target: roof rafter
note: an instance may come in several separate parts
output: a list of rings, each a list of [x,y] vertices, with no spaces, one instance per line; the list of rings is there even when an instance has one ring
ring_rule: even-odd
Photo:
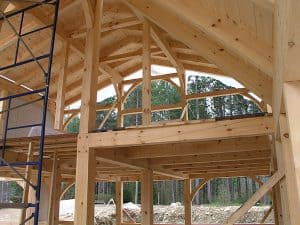
[[[85,18],[86,24],[87,29],[93,28],[92,27],[94,23],[94,15],[93,8],[94,2],[93,4],[92,0],[81,0],[81,2]]]

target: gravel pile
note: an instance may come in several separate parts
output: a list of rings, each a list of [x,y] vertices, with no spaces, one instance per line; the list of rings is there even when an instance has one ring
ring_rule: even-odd
[[[194,224],[221,224],[235,211],[240,207],[238,206],[229,206],[225,207],[217,206],[192,206],[192,216]],[[158,205],[154,206],[154,223],[158,224],[184,224],[184,207],[179,203],[173,203],[167,206]],[[95,205],[95,225],[115,225],[115,205]],[[240,223],[259,223],[264,214],[269,208],[269,206],[255,206],[238,221]],[[125,203],[124,206],[124,221],[133,222],[133,220],[136,222],[141,222],[140,205],[136,205],[132,203]],[[67,202],[68,207],[61,207],[60,218],[62,220],[73,220],[74,215],[73,214],[74,208],[70,207],[73,202]],[[266,223],[274,223],[274,218],[272,213],[266,221]]]

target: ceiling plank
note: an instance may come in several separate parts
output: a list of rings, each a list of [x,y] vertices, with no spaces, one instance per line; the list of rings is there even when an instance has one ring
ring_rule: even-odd
[[[160,1],[159,3],[170,10],[174,11],[177,15],[196,27],[202,32],[217,43],[222,46],[227,50],[231,52],[247,62],[258,68],[266,74],[272,77],[273,72],[272,57],[272,47],[266,43],[264,43],[246,31],[241,29],[236,25],[230,21],[226,20],[227,19],[214,18],[213,13],[209,9],[202,6],[202,3],[197,0],[174,0],[172,1]]]

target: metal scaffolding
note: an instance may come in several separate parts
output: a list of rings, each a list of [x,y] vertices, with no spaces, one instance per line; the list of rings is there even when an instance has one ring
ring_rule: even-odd
[[[11,12],[6,13],[0,10],[0,21],[5,22],[11,29],[17,38],[17,42],[15,48],[15,52],[12,63],[7,65],[0,65],[0,72],[6,70],[21,66],[26,64],[33,63],[37,64],[40,69],[40,73],[36,75],[42,75],[45,81],[43,88],[35,90],[27,89],[30,91],[23,93],[14,95],[10,95],[4,98],[0,98],[0,102],[5,102],[7,107],[1,113],[5,115],[5,123],[3,132],[0,162],[0,166],[9,168],[28,185],[32,187],[35,192],[35,202],[9,203],[0,203],[0,208],[16,208],[25,209],[32,208],[33,213],[26,218],[19,224],[24,224],[33,219],[34,225],[38,225],[42,174],[43,154],[46,122],[48,98],[51,73],[51,67],[53,59],[54,46],[55,42],[55,36],[58,14],[59,0],[42,0],[38,1],[26,1],[27,7]],[[34,127],[40,127],[39,149],[35,160],[23,162],[12,162],[6,160],[6,154],[9,150],[6,143],[9,131],[27,128],[31,128]],[[39,101],[43,102],[42,103],[41,121],[39,123],[25,124],[14,126],[10,126],[10,114],[12,111],[34,103]],[[50,7],[53,12],[53,16],[50,23],[24,33],[22,32],[24,19],[25,15],[32,10],[39,10],[40,7]],[[44,30],[49,30],[50,34],[49,51],[41,55],[35,55],[24,38],[42,31]],[[22,175],[23,174],[17,170],[21,167],[35,166],[37,169],[37,174],[36,183]],[[35,100],[21,105],[12,106],[13,101],[22,97],[31,95],[37,97]],[[28,59],[19,61],[18,59],[20,50],[20,45],[22,45],[30,57]],[[16,28],[10,19],[14,17],[20,18],[19,27]],[[41,60],[48,60],[46,66],[42,65]]]

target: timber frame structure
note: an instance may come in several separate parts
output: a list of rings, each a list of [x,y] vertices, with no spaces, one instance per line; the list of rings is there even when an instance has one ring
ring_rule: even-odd
[[[92,225],[94,221],[94,186],[96,181],[116,181],[116,225],[129,224],[122,220],[123,181],[141,181],[142,225],[153,225],[152,185],[154,180],[178,179],[184,181],[185,225],[192,225],[191,203],[195,195],[209,180],[214,178],[243,176],[250,177],[260,184],[260,189],[226,221],[225,225],[232,225],[265,194],[272,195],[276,225],[298,225],[300,221],[300,112],[299,108],[300,88],[300,70],[297,63],[300,57],[300,1],[296,0],[73,0],[64,0],[60,2],[48,103],[48,110],[54,117],[54,128],[62,131],[71,120],[80,113],[80,134],[62,134],[46,136],[44,146],[43,179],[50,181],[51,189],[46,224],[53,225],[67,223],[59,220],[59,198],[65,191],[60,190],[61,182],[67,182],[69,187],[75,183],[75,225]],[[250,117],[226,118],[221,120],[189,121],[187,114],[188,100],[237,94],[252,99],[265,114]],[[38,66],[26,65],[22,67],[10,68],[0,73],[0,97],[40,88],[44,80],[35,76]],[[243,88],[187,95],[186,90],[185,69],[231,77],[243,84]],[[7,139],[6,162],[25,162],[36,157],[39,142],[37,137],[18,137]],[[108,116],[115,108],[118,112],[118,127],[122,128],[124,115],[141,113],[143,125],[99,133],[95,124],[96,111],[108,111]],[[151,106],[151,81],[159,79],[169,82],[178,88],[182,102],[173,105]],[[4,64],[9,61],[18,38],[5,23],[0,22],[0,63]],[[51,12],[46,9],[32,10],[23,22],[23,32],[49,24]],[[34,55],[43,52],[50,39],[49,33],[42,30],[36,35],[25,40]],[[151,112],[181,108],[182,115],[179,121],[169,121],[157,124],[151,123]],[[113,84],[117,98],[114,104],[106,106],[96,104],[97,91]],[[142,84],[142,109],[124,109],[125,98],[140,84]],[[0,10],[7,14],[25,6],[32,1],[0,0]],[[174,67],[177,73],[151,76],[151,64]],[[21,166],[17,169],[29,179],[37,170],[36,166],[30,169]],[[6,168],[0,168],[0,177],[17,178]],[[144,72],[141,78],[129,79],[125,77],[140,69]],[[203,182],[192,191],[191,179],[202,178]],[[25,49],[20,48],[19,59],[26,60],[28,56]],[[80,109],[71,109],[67,107],[80,100]],[[258,179],[260,175],[271,176],[265,184]],[[11,23],[17,27],[20,19],[11,19]],[[24,198],[28,200],[31,190],[27,188]],[[0,128],[6,118],[0,113]],[[5,104],[0,104],[1,112],[6,110]],[[32,101],[32,98],[24,96],[24,101]],[[179,79],[179,86],[174,82],[174,78]],[[40,59],[41,67],[46,63]],[[262,220],[270,214],[270,209]],[[126,92],[124,86],[130,86]],[[260,98],[253,97],[252,92]]]

